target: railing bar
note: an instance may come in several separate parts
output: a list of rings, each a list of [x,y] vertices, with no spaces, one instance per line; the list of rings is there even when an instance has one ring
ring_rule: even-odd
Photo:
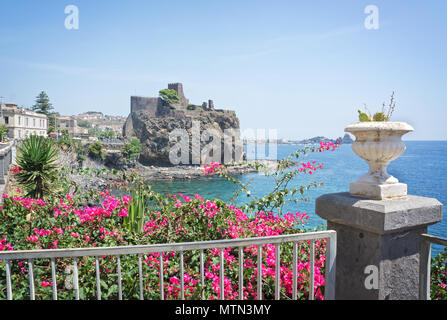
[[[121,262],[120,255],[117,255],[117,262],[118,280],[118,299],[121,300],[122,300],[122,287],[121,270]]]
[[[314,240],[311,240],[310,243],[310,257],[309,266],[310,270],[309,287],[309,300],[314,300],[314,275],[315,267],[314,263],[315,249],[315,244]]]
[[[138,259],[139,277],[139,296],[140,300],[142,300],[144,299],[143,294],[143,280],[142,263],[142,255],[140,254],[138,255]]]
[[[12,300],[12,294],[11,277],[11,272],[9,259],[5,261],[6,267],[6,277],[7,295],[7,300]]]
[[[278,300],[280,299],[280,246],[281,245],[277,244],[275,246],[275,299]]]
[[[181,293],[181,300],[183,300],[185,299],[184,288],[184,256],[183,251],[180,251],[180,269]]]
[[[147,245],[125,246],[117,247],[79,248],[57,249],[28,250],[8,251],[4,251],[0,252],[0,259],[5,260],[27,259],[56,258],[66,258],[90,256],[140,254],[163,252],[170,251],[172,252],[187,251],[214,248],[220,248],[258,245],[271,244],[327,238],[333,236],[336,231],[331,231],[314,232],[298,234],[240,239],[220,240],[182,243]]]
[[[53,258],[51,258],[51,263],[52,281],[52,288],[53,300],[57,300],[57,281],[56,276],[55,259]]]
[[[159,271],[160,277],[160,299],[163,300],[164,300],[164,266],[163,257],[163,253],[160,253],[159,260],[160,264],[159,268],[160,272]]]
[[[222,247],[220,250],[220,272],[220,298],[221,300],[225,300],[224,289],[224,250]]]
[[[101,292],[100,275],[100,268],[99,257],[97,256],[95,256],[95,262],[96,276],[97,294],[97,300],[101,300]]]
[[[34,266],[33,261],[31,258],[28,262],[29,272],[29,277],[30,295],[30,300],[35,300],[34,275]]]
[[[440,237],[428,234],[422,234],[422,236],[424,239],[429,241],[429,242],[444,246],[447,246],[447,239],[445,238]]]
[[[262,300],[262,245],[258,245],[257,248],[258,248],[257,267],[258,276],[257,281],[257,300]]]
[[[295,300],[297,299],[297,242],[293,242],[293,246],[292,269],[292,289],[293,287],[292,299]]]
[[[204,252],[202,248],[200,251],[200,272],[201,290],[201,296],[202,300],[205,300],[205,290],[204,266]]]
[[[74,280],[75,300],[79,300],[79,287],[78,272],[77,261],[76,257],[73,257],[74,271]]]
[[[239,282],[239,300],[243,300],[244,299],[243,290],[244,279],[243,278],[243,268],[244,260],[243,251],[243,247],[239,247],[239,268],[238,272]]]

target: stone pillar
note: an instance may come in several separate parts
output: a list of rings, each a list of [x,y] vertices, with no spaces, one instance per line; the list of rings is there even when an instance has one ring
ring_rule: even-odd
[[[316,201],[316,213],[327,221],[327,229],[337,231],[336,279],[335,294],[335,299],[370,299],[374,300],[399,299],[419,299],[420,250],[421,234],[426,232],[429,225],[439,222],[442,217],[442,204],[435,199],[409,195],[405,199],[375,200],[354,197],[347,193],[336,193],[320,196]],[[374,280],[375,274],[377,279],[376,286]]]

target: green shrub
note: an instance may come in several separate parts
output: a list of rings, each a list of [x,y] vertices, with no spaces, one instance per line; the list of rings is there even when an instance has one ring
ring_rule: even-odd
[[[0,125],[0,141],[3,141],[6,137],[8,132],[8,128],[4,125]]]
[[[98,141],[96,141],[88,146],[88,156],[93,159],[100,160],[104,160],[105,156],[105,153],[103,149],[103,145]]]
[[[130,143],[126,143],[122,148],[121,151],[122,153],[126,158],[130,160],[134,160],[139,157],[140,154],[142,150],[142,147],[140,142],[138,138],[131,138]]]

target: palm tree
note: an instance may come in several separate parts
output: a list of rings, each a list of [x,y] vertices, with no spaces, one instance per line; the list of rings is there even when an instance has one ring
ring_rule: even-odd
[[[58,152],[56,148],[51,140],[42,136],[31,135],[28,139],[24,140],[18,148],[18,153],[16,161],[21,171],[15,175],[19,183],[25,191],[26,196],[33,198],[38,198],[42,199],[53,191],[53,184],[57,177],[57,164],[56,164]]]

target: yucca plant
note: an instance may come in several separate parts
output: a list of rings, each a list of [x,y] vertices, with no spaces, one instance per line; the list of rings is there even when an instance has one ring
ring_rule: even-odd
[[[31,135],[30,137],[24,140],[17,150],[17,157],[16,161],[18,166],[21,170],[16,176],[18,182],[24,191],[27,197],[43,199],[54,191],[54,183],[57,178],[57,162],[58,151],[51,140],[42,136]]]
[[[133,190],[131,195],[132,199],[128,211],[128,216],[123,218],[123,223],[125,227],[129,230],[137,232],[141,232],[143,229],[144,213],[146,205],[146,197],[143,191],[139,189],[140,190]]]

